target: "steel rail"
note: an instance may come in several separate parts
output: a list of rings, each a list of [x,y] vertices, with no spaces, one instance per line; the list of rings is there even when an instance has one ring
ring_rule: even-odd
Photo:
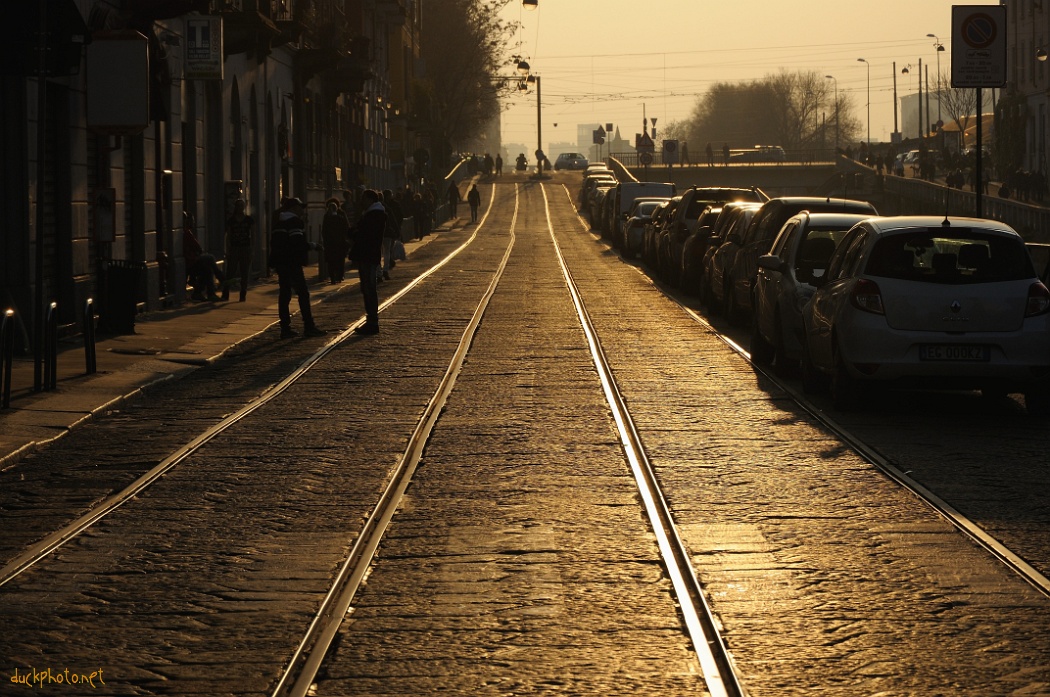
[[[366,318],[362,316],[303,361],[287,376],[237,411],[229,415],[169,455],[122,490],[106,498],[96,507],[26,548],[0,568],[0,587],[3,587],[119,508],[159,480],[167,473],[210,441],[283,393],[329,354],[354,335],[354,329],[363,324]],[[449,263],[474,242],[492,210],[495,198],[494,186],[486,211],[473,233],[462,244],[379,305],[380,313],[399,300],[425,280]]]
[[[832,434],[852,449],[855,453],[897,484],[907,490],[978,546],[990,554],[1045,597],[1050,597],[1050,579],[970,518],[926,487],[908,475],[874,448],[866,444],[774,373],[751,360],[750,352],[711,324],[708,320],[673,296],[665,293],[667,297],[698,323],[750,363],[755,370],[785,391],[793,401]],[[573,204],[571,194],[566,187],[567,197],[584,229],[589,228]],[[640,267],[635,268],[655,289],[660,287]]]
[[[508,245],[503,257],[464,331],[457,348],[435,393],[427,405],[406,445],[406,449],[372,512],[368,517],[349,554],[342,564],[314,619],[271,693],[275,697],[305,697],[311,694],[316,676],[361,585],[371,569],[376,551],[417,469],[426,444],[454,387],[484,315],[508,264],[516,239],[515,231],[518,217],[518,186],[515,184],[515,202]],[[488,215],[486,211],[486,216],[478,223],[480,229]]]
[[[657,540],[665,568],[671,581],[709,692],[715,697],[735,697],[747,694],[740,682],[729,650],[717,629],[718,625],[691,562],[688,550],[678,531],[641,438],[621,393],[581,294],[575,283],[554,232],[546,190],[541,186],[544,197],[547,225],[565,281],[571,295],[608,403],[619,433],[622,447],[636,481],[649,520]]]

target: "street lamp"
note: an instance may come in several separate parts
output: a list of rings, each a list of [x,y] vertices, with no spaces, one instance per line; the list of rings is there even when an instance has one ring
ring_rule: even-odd
[[[937,92],[938,114],[938,124],[942,124],[941,113],[942,88],[940,62],[940,54],[946,50],[943,44],[935,34],[927,34],[927,37],[936,39],[935,40],[934,46],[937,52]]]
[[[870,131],[870,64],[865,58],[858,58],[857,61],[865,63],[867,67],[867,140],[869,147],[871,142]]]
[[[536,10],[538,7],[538,0],[522,0],[522,5],[525,10]]]
[[[838,97],[837,78],[831,75],[825,75],[826,79],[834,80],[835,98],[835,129],[836,127],[835,151],[837,156],[839,145],[839,106]]]
[[[919,129],[917,135],[920,139],[920,145],[925,145],[925,133],[923,125],[924,121],[923,117],[922,100],[922,61],[919,57],[918,62],[918,110],[919,120],[918,118]],[[902,74],[909,74],[911,66],[910,64],[901,69]]]

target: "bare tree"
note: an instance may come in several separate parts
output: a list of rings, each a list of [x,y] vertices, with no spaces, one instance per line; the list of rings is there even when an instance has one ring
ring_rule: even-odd
[[[973,88],[958,88],[950,87],[950,79],[946,79],[943,74],[941,82],[943,87],[938,93],[941,108],[959,129],[960,137],[960,148],[964,147],[964,135],[967,129],[976,124],[977,115],[980,111],[977,104],[977,90]]]
[[[496,80],[513,28],[499,19],[498,12],[510,0],[441,0],[426,17],[427,30],[423,39],[422,52],[427,69],[426,76],[414,85],[414,105],[418,122],[427,124],[433,136],[442,143],[439,159],[445,160],[449,151],[479,131],[485,123],[496,115],[499,109],[498,97],[504,84]]]

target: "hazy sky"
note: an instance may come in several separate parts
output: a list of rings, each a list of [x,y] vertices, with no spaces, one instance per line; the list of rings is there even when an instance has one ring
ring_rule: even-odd
[[[641,130],[644,103],[646,117],[657,117],[657,139],[662,125],[687,117],[699,97],[715,82],[756,80],[783,69],[812,71],[836,77],[839,92],[851,94],[856,114],[866,126],[868,66],[856,59],[865,58],[870,63],[871,135],[873,141],[888,141],[893,130],[893,64],[896,60],[898,97],[916,93],[918,81],[914,67],[909,76],[899,74],[905,64],[928,63],[931,86],[935,82],[938,51],[927,34],[937,34],[947,50],[940,54],[942,72],[950,69],[952,4],[949,0],[886,0],[862,3],[851,0],[647,0],[540,0],[537,11],[523,11],[518,0],[512,0],[502,16],[524,24],[511,43],[512,53],[519,48],[541,80],[543,144],[576,140],[576,123],[614,123],[629,141]],[[505,99],[502,126],[503,143],[528,143],[530,158],[538,140],[535,90]]]

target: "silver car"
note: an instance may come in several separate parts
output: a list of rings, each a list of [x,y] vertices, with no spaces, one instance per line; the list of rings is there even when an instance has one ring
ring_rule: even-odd
[[[1029,414],[1050,413],[1050,290],[1039,280],[1022,238],[1006,224],[990,220],[919,216],[869,219],[853,227],[837,247],[804,312],[803,384],[810,392],[829,382],[837,409],[859,407],[866,388],[876,384],[923,388],[978,389],[989,394],[1023,393]]]
[[[761,365],[772,364],[776,373],[783,376],[792,373],[797,368],[802,352],[802,309],[815,290],[814,281],[821,278],[826,270],[828,262],[838,243],[854,225],[871,216],[860,214],[832,213],[810,213],[806,211],[790,218],[781,229],[774,241],[770,253],[759,257],[757,274],[753,293],[752,334],[750,346],[752,360]]]

